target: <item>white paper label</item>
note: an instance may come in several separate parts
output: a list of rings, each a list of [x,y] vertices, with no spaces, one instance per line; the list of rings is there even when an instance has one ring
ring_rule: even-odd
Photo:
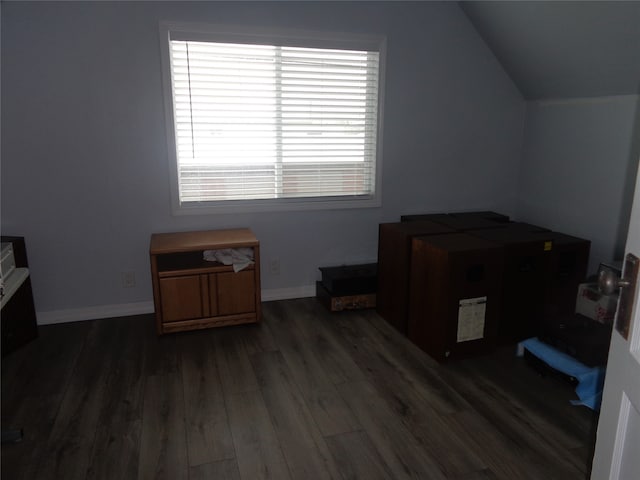
[[[474,298],[464,299],[459,300],[457,339],[457,343],[484,338],[484,330],[487,296]]]

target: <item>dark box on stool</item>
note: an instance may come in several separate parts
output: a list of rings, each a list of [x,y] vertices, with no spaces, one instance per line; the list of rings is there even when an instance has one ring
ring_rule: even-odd
[[[331,267],[321,267],[322,280],[316,283],[316,296],[331,311],[337,311],[367,308],[372,308],[376,306],[377,275],[377,263]]]

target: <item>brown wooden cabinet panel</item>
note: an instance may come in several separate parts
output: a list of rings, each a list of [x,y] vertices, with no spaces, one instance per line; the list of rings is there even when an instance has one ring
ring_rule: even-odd
[[[218,303],[218,294],[217,287],[218,283],[217,279],[218,275],[216,274],[208,274],[208,282],[207,286],[208,290],[208,303],[209,311],[208,315],[215,316],[219,314]]]
[[[200,275],[192,275],[190,276],[185,276],[164,278],[160,279],[160,292],[163,317],[163,321],[169,322],[199,318],[203,316],[203,300],[201,294]]]
[[[236,273],[233,272],[217,274],[217,290],[218,310],[220,315],[226,315],[250,312],[255,310],[255,286],[252,271],[241,271]]]

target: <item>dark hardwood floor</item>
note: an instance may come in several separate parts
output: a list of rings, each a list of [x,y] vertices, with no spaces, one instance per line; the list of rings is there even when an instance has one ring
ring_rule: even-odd
[[[587,479],[597,418],[588,408],[569,405],[574,389],[556,378],[540,377],[508,348],[490,355],[439,366],[370,310],[330,315],[314,298],[264,303],[264,323],[157,337],[152,315],[40,327],[40,338],[2,360],[2,428],[23,427],[23,442],[2,445],[2,479],[245,479],[393,479],[518,480]]]

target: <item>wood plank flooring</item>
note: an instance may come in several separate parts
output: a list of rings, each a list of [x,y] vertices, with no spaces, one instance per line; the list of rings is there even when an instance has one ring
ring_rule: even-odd
[[[2,428],[24,428],[23,442],[2,445],[1,478],[18,480],[37,479],[243,479],[342,479],[567,480],[588,478],[597,417],[588,408],[569,405],[574,389],[556,378],[538,376],[508,347],[491,355],[440,365],[410,343],[371,310],[330,314],[314,298],[263,303],[263,323],[156,337],[153,315],[110,319],[40,327],[40,338],[2,360]]]

